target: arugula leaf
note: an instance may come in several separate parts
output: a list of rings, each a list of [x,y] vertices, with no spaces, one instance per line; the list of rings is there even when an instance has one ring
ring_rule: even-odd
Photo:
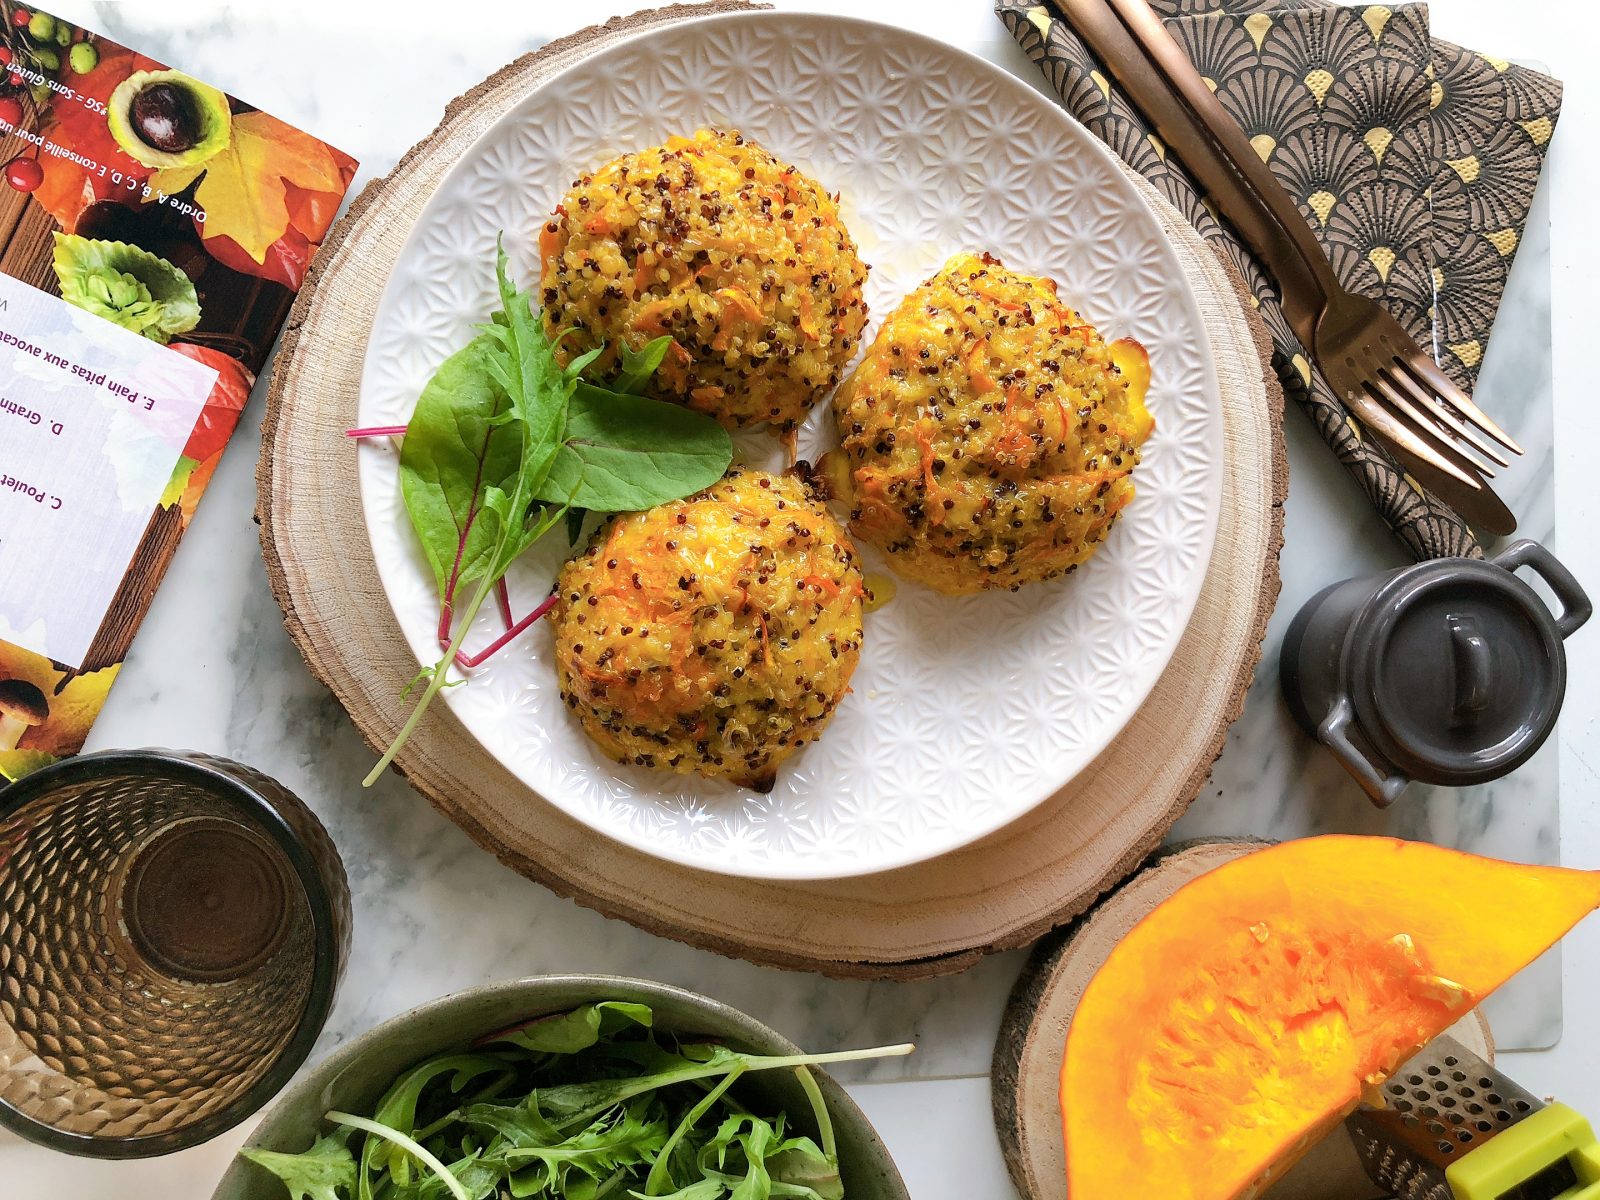
[[[489,1072],[506,1072],[505,1060],[487,1055],[468,1054],[439,1057],[420,1064],[398,1079],[380,1101],[374,1113],[374,1119],[381,1125],[404,1131],[416,1129],[417,1111],[424,1089],[440,1076],[451,1075],[450,1089],[458,1094],[473,1080]],[[361,1162],[361,1172],[363,1179],[373,1170],[386,1171],[396,1185],[409,1183],[412,1167],[412,1158],[393,1143],[369,1136],[365,1139]]]
[[[628,1194],[637,1200],[719,1200],[728,1195],[728,1188],[720,1178],[706,1177],[691,1182],[680,1189],[667,1194],[656,1194],[634,1190]]]
[[[648,1197],[660,1194],[665,1188],[671,1169],[673,1151],[690,1133],[699,1120],[726,1092],[743,1074],[743,1068],[734,1068],[692,1108],[684,1115],[664,1146],[647,1179],[645,1193]]]
[[[472,1129],[488,1131],[502,1139],[508,1148],[521,1149],[559,1145],[565,1139],[563,1133],[540,1113],[536,1091],[521,1104],[514,1106],[487,1104],[470,1105],[461,1111],[461,1122]]]
[[[908,1051],[908,1046],[826,1055],[751,1055],[717,1043],[658,1040],[649,1006],[602,1000],[494,1036],[490,1049],[442,1054],[404,1071],[366,1116],[330,1110],[327,1120],[366,1134],[358,1165],[343,1134],[322,1138],[304,1155],[243,1152],[286,1181],[292,1200],[504,1200],[504,1196],[551,1200],[844,1200],[831,1122],[822,1096],[804,1064],[875,1057]],[[795,1068],[814,1112],[820,1142],[791,1131],[789,1115],[752,1113],[729,1094],[747,1071]]]
[[[492,1200],[496,1195],[505,1173],[503,1164],[488,1155],[475,1151],[447,1166],[451,1178],[467,1194],[468,1200]],[[428,1174],[407,1187],[397,1188],[385,1194],[385,1200],[453,1200],[454,1192],[442,1176]]]
[[[617,379],[611,386],[611,390],[625,394],[642,394],[649,381],[663,361],[674,340],[670,335],[663,335],[646,344],[641,350],[635,351],[625,341],[618,343],[623,367]]]
[[[495,563],[501,560],[508,566],[531,542],[526,536],[532,528],[525,515],[543,486],[562,441],[568,405],[582,369],[598,356],[598,348],[563,367],[527,292],[517,292],[509,277],[502,235],[497,251],[497,281],[505,321],[493,321],[482,328],[494,345],[486,364],[489,374],[506,392],[511,420],[522,428],[521,461],[503,516],[508,520]]]
[[[569,1177],[577,1173],[598,1182],[621,1169],[649,1163],[661,1149],[669,1135],[665,1115],[652,1099],[641,1099],[599,1120],[555,1146],[513,1148],[504,1152],[504,1160],[514,1169],[533,1163],[534,1169],[514,1172],[513,1195],[566,1195]]]
[[[242,1157],[272,1172],[285,1183],[291,1200],[346,1200],[356,1185],[356,1164],[342,1134],[330,1134],[319,1138],[309,1150],[299,1154],[288,1154],[257,1148],[243,1147],[239,1152]]]
[[[675,404],[614,392],[580,381],[569,405],[563,445],[559,448],[540,497],[548,502],[569,499],[574,506],[605,512],[640,511],[702,490],[720,479],[731,463],[732,445],[728,431],[710,417]]]

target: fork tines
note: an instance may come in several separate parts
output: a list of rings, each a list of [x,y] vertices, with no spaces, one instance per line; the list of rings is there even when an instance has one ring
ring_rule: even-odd
[[[1509,466],[1505,451],[1521,455],[1524,450],[1450,381],[1434,363],[1420,354],[1413,358],[1395,356],[1391,365],[1379,368],[1378,379],[1368,381],[1367,388],[1373,399],[1405,415],[1414,429],[1485,477],[1494,477],[1494,467]]]

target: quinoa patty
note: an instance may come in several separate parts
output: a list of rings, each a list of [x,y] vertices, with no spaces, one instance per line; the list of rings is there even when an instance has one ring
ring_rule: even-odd
[[[1128,339],[1108,346],[1093,327],[1057,297],[1054,282],[1012,272],[987,255],[959,254],[897,307],[833,402],[847,472],[852,532],[883,550],[897,573],[949,595],[1019,586],[1069,572],[1092,555],[1134,493],[1131,476],[1153,423],[1143,403],[1149,364],[1142,347]]]
[[[725,779],[763,791],[771,789],[779,762],[820,735],[846,691],[860,654],[864,587],[855,549],[839,524],[799,478],[737,469],[700,494],[644,512],[618,516],[560,574],[554,613],[557,671],[564,700],[602,751],[618,761]]]
[[[576,181],[540,234],[542,298],[550,330],[573,329],[560,346],[569,358],[603,344],[607,350],[596,366],[603,373],[617,364],[619,343],[638,349],[657,336],[670,335],[675,342],[651,386],[651,395],[710,413],[732,429],[770,422],[781,429],[795,425],[835,385],[858,345],[867,318],[862,289],[867,270],[840,218],[838,203],[821,186],[738,133],[701,130],[691,138],[673,137],[663,146],[621,156]]]

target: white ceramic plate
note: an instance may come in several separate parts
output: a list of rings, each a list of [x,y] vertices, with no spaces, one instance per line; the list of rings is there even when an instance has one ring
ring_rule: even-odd
[[[1064,296],[1111,338],[1131,334],[1151,352],[1156,432],[1135,475],[1137,495],[1095,558],[1074,576],[1010,592],[951,600],[902,582],[893,602],[867,617],[863,655],[852,688],[821,740],[784,764],[771,794],[611,762],[596,751],[560,701],[547,628],[539,627],[442,697],[488,751],[548,801],[600,832],[646,852],[701,869],[772,878],[829,878],[883,871],[945,853],[1001,827],[1052,795],[1106,747],[1150,692],[1188,622],[1210,557],[1221,487],[1222,426],[1218,389],[1195,299],[1155,218],[1102,145],[1039,93],[983,60],[896,27],[814,15],[762,12],[696,19],[616,45],[546,83],[485,132],[442,183],[411,235],[388,284],[367,349],[360,408],[362,425],[404,424],[432,370],[492,311],[494,239],[504,229],[518,278],[533,278],[537,229],[580,170],[708,124],[739,129],[842,195],[845,219],[871,269],[867,300],[878,318],[959,249],[990,250],[1015,268],[1056,278]],[[420,661],[434,660],[438,597],[400,501],[394,448],[371,443],[361,448],[361,494],[379,573],[403,631]],[[516,610],[523,613],[547,592],[565,545],[558,532],[510,580]],[[800,450],[813,457],[830,434],[821,408],[803,432]],[[771,437],[741,438],[744,460],[778,464]],[[483,645],[501,628],[487,607],[468,645]]]

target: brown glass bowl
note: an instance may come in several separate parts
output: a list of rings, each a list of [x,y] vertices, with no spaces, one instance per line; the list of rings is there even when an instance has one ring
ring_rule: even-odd
[[[277,1093],[303,1062],[323,1027],[348,955],[351,917],[347,879],[333,844],[312,811],[275,780],[221,758],[176,751],[142,750],[98,753],[55,763],[0,791],[0,1123],[32,1141],[73,1154],[128,1159],[169,1153],[208,1140],[251,1115]]]

